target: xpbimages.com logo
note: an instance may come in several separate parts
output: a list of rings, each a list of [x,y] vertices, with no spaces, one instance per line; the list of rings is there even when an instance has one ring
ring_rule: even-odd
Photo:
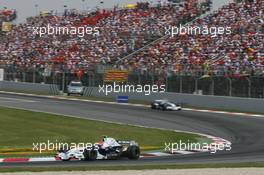
[[[214,143],[200,142],[194,143],[196,142],[190,142],[189,140],[186,142],[180,140],[177,142],[168,142],[170,143],[165,142],[165,147],[164,151],[166,152],[175,153],[178,151],[209,151],[209,152],[214,154],[215,153],[218,151],[231,151],[232,147],[231,148],[231,143],[227,143],[223,142],[224,143],[218,142],[220,143]]]
[[[65,26],[64,27],[52,26],[49,24],[47,26],[37,27],[29,27],[29,30],[31,30],[33,34],[33,35],[37,35],[41,37],[45,36],[46,35],[77,35],[77,36],[82,38],[83,37],[86,35],[90,35],[99,36],[100,34],[99,27],[93,27],[85,26],[77,27],[73,26],[69,27]]]
[[[45,142],[33,143],[32,146],[32,150],[35,151],[39,151],[37,152],[42,153],[46,151],[53,151],[62,149],[62,150],[79,149],[83,148],[87,148],[88,150],[94,148],[94,149],[97,148],[97,143],[86,142],[82,142],[78,143],[72,142],[71,143],[63,142],[57,141],[59,140],[53,141],[48,140]]]
[[[116,93],[133,93],[135,92],[140,93],[144,93],[144,95],[149,95],[152,93],[164,93],[166,89],[165,90],[165,85],[137,85],[121,84],[117,84],[114,82],[113,84],[103,85],[99,85],[99,93],[103,93],[106,95],[110,95],[108,94],[113,92]]]
[[[232,32],[231,27],[223,27],[219,26],[217,27],[199,26],[188,26],[190,25],[184,26],[180,24],[180,26],[166,26],[165,29],[165,35],[169,35],[172,37],[179,35],[210,35],[211,37],[215,37],[219,35],[230,35]]]

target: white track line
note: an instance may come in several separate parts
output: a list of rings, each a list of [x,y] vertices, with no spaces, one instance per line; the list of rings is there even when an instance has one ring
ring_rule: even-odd
[[[9,101],[13,102],[11,101],[20,102],[29,102],[34,103],[32,102],[36,102],[38,101],[28,100],[16,98],[0,97],[0,100],[5,100]]]
[[[30,157],[29,162],[36,162],[49,161],[56,161],[56,158],[54,157],[40,157],[38,158],[31,158]]]
[[[174,153],[179,154],[194,154],[196,152],[187,151],[181,150],[180,150],[173,151],[173,154],[176,154]]]
[[[158,157],[163,156],[169,156],[173,154],[161,152],[152,152],[154,153],[150,153],[148,154],[154,155]]]

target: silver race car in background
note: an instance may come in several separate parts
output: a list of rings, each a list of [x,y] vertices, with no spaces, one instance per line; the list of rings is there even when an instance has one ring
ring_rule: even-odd
[[[134,141],[116,141],[115,139],[107,137],[108,138],[104,138],[101,142],[95,144],[91,147],[76,148],[68,150],[62,150],[64,149],[59,150],[59,151],[56,157],[64,161],[67,161],[72,159],[85,160],[89,160],[116,159],[122,158],[135,159],[139,159],[140,155],[140,149],[138,145],[139,144]]]
[[[155,101],[151,103],[151,108],[154,109],[166,110],[170,110],[177,111],[182,109],[181,105],[176,103],[171,102],[167,100],[155,100]]]

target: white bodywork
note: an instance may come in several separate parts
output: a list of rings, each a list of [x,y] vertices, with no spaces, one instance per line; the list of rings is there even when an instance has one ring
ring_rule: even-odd
[[[76,149],[72,149],[64,153],[60,153],[56,156],[62,160],[68,160],[73,159],[84,160],[85,158],[83,154],[85,148],[74,148]],[[107,157],[103,155],[99,154],[99,153],[97,150],[98,155],[97,153],[97,158],[98,160],[107,159]]]
[[[113,138],[104,138],[104,142],[102,144],[101,148],[105,149],[106,148],[112,146],[110,147],[120,146],[120,144]]]
[[[99,160],[104,159],[108,159],[107,155],[103,155],[98,152],[99,148],[101,149],[105,149],[111,147],[121,147],[122,152],[127,151],[127,147],[123,145],[134,145],[138,146],[138,144],[134,141],[118,141],[118,142],[113,138],[104,138],[103,141],[98,143],[94,144],[93,148],[91,147],[80,147],[68,150],[69,151],[60,152],[57,154],[57,158],[59,158],[62,160],[68,160],[72,159],[85,160],[84,151],[87,150],[92,150],[92,149],[97,152],[97,156],[96,159]]]
[[[170,110],[177,111],[182,109],[182,107],[178,104],[171,102],[170,102],[167,100],[155,100],[151,105],[152,109],[157,109]]]
[[[168,110],[181,110],[182,109],[181,106],[178,105],[178,106],[173,103],[168,103],[170,102],[166,103],[169,105],[165,108]]]
[[[74,148],[76,149],[72,149],[64,153],[64,152],[59,153],[58,156],[61,160],[68,160],[72,158],[75,158],[80,160],[84,159],[83,153],[85,148]]]

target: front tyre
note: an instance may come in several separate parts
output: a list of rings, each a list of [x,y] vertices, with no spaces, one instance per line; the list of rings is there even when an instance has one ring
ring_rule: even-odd
[[[84,157],[84,160],[89,161],[93,161],[97,159],[97,151],[95,150],[89,150],[85,149],[83,153]]]
[[[127,150],[127,155],[129,159],[131,159],[135,160],[139,159],[140,155],[140,148],[138,146],[132,145],[134,146],[129,146]]]

